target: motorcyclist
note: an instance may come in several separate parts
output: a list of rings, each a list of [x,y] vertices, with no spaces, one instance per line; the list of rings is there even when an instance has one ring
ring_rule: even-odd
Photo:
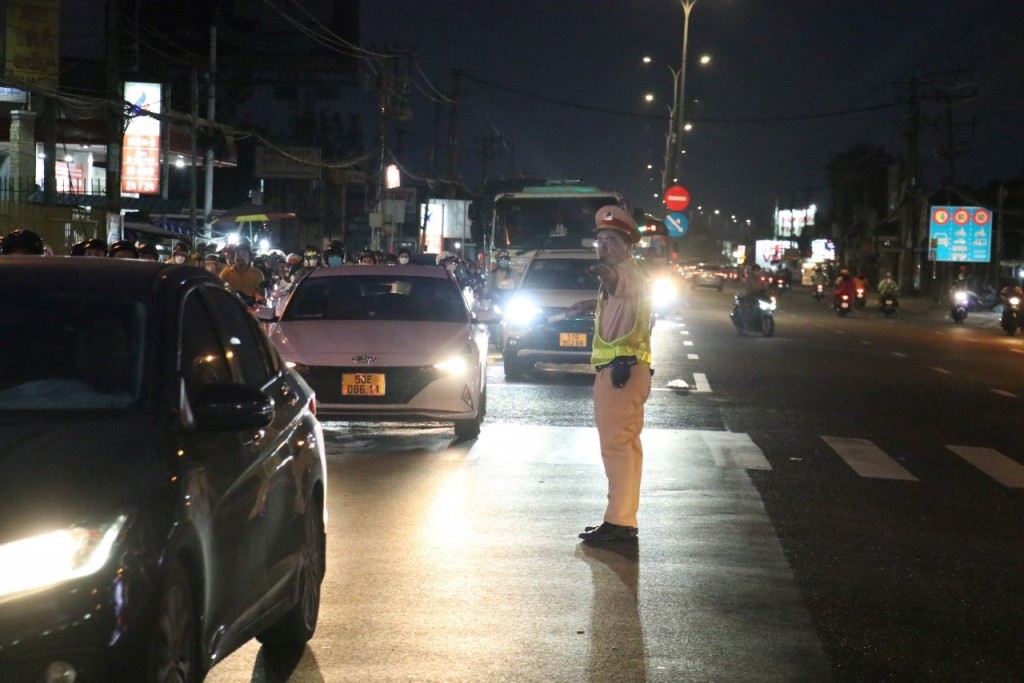
[[[324,265],[328,267],[340,267],[345,263],[346,251],[343,243],[338,240],[331,240],[328,245],[323,254]]]
[[[767,292],[767,285],[764,279],[761,266],[755,263],[748,270],[742,284],[745,294],[741,296],[737,297],[739,303],[745,314],[755,309],[759,297]]]
[[[397,254],[397,259],[398,265],[405,265],[409,264],[411,257],[410,251],[405,248],[400,248]]]
[[[45,246],[42,237],[33,231],[21,229],[17,229],[0,238],[0,254],[5,255],[44,255],[45,251]]]
[[[306,245],[297,263],[293,265],[288,276],[288,281],[294,283],[298,281],[314,270],[321,267],[321,252],[315,245]]]
[[[108,246],[106,240],[99,238],[92,238],[81,243],[82,256],[91,257],[106,257]]]
[[[252,248],[248,240],[243,239],[234,246],[234,261],[222,270],[219,275],[228,285],[231,290],[239,294],[245,303],[250,306],[266,301],[262,294],[264,284],[264,275],[262,271],[252,265]]]
[[[1019,312],[1021,303],[1024,299],[1024,292],[1017,281],[1012,279],[1007,279],[1004,284],[999,293],[1002,304],[1001,326],[1012,333],[1015,327],[1020,326],[1020,320],[1012,321],[1012,317],[1015,313],[1015,306],[1011,302],[1011,298],[1017,298],[1016,311]],[[1012,327],[1010,323],[1014,323]]]
[[[849,297],[851,304],[854,300],[856,293],[856,288],[853,277],[851,275],[849,269],[844,267],[840,269],[838,278],[835,281],[833,293],[833,304],[838,305],[843,294]]]
[[[111,244],[108,249],[107,256],[111,258],[124,258],[139,259],[139,252],[134,243],[128,240],[119,240]]]
[[[880,295],[892,294],[897,296],[899,293],[899,288],[897,283],[892,277],[891,272],[886,272],[884,278],[880,280],[877,286],[877,290]]]
[[[140,260],[157,261],[159,260],[159,252],[155,243],[151,242],[145,242],[138,245],[139,256]],[[175,260],[176,263],[184,263],[186,260]]]

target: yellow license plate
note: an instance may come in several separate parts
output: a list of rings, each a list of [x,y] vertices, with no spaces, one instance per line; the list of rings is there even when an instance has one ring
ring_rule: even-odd
[[[341,390],[342,395],[369,396],[381,396],[385,395],[385,375],[380,373],[343,373]]]
[[[559,345],[562,347],[587,347],[587,333],[559,333]]]

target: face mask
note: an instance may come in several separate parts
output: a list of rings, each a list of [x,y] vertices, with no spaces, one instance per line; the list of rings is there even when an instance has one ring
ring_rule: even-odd
[[[336,267],[342,265],[342,258],[339,256],[328,256],[327,261],[328,266]]]
[[[187,258],[183,255],[179,254],[175,254],[172,258],[173,258],[173,262],[177,264],[181,264],[185,263],[186,259]]]
[[[409,263],[409,257],[403,255],[398,258],[398,263],[404,265]]]

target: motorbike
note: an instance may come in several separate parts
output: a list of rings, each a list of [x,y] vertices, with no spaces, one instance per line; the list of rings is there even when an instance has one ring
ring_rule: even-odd
[[[739,334],[745,335],[749,332],[760,332],[766,337],[773,336],[775,328],[773,312],[776,308],[776,298],[764,292],[743,297],[734,294],[734,304],[730,317]]]
[[[858,285],[855,289],[855,303],[854,301],[855,308],[859,310],[864,308],[866,304],[866,288]]]
[[[950,316],[955,324],[962,324],[967,316],[969,297],[968,292],[964,290],[958,290],[953,293],[950,312]]]
[[[837,313],[841,317],[845,317],[853,308],[853,303],[851,295],[845,292],[837,295],[834,298],[834,306]]]
[[[897,312],[899,305],[898,295],[894,292],[887,292],[880,295],[879,306],[880,310],[886,318]]]
[[[823,283],[818,283],[814,285],[814,292],[813,296],[817,302],[820,302],[825,295],[825,287]]]
[[[1021,318],[1021,297],[1014,295],[1008,298],[1004,303],[1000,323],[1002,328],[1008,336],[1013,336],[1018,328],[1024,327],[1024,322]]]

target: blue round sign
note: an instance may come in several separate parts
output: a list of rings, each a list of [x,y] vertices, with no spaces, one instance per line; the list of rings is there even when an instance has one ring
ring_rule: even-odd
[[[669,237],[683,237],[686,233],[688,229],[688,218],[683,212],[673,212],[666,215],[663,221],[668,231]]]

